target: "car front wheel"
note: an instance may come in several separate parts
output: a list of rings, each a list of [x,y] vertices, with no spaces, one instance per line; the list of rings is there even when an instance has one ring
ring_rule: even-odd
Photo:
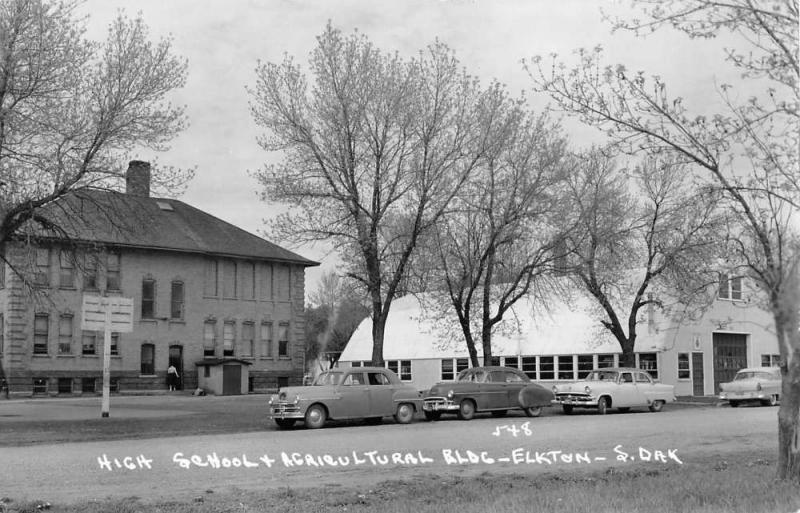
[[[660,412],[663,408],[664,405],[664,401],[660,400],[655,400],[649,407],[650,411],[653,412]]]
[[[600,415],[604,415],[608,413],[609,404],[608,403],[608,398],[606,397],[601,397],[598,401],[598,407],[597,405],[598,412]]]
[[[410,423],[413,418],[414,412],[413,406],[407,403],[401,403],[398,407],[396,412],[394,416],[396,422],[401,424],[405,424]]]
[[[319,404],[314,404],[307,409],[305,416],[305,424],[308,429],[317,429],[322,427],[326,421],[327,415],[325,408]]]
[[[523,409],[525,413],[527,417],[538,417],[541,415],[542,411],[542,407],[528,407]]]
[[[472,400],[466,399],[461,401],[459,408],[458,414],[458,418],[462,420],[469,420],[474,417],[475,409],[475,405]]]
[[[772,394],[768,400],[763,401],[763,404],[769,406],[775,406],[777,405],[779,401],[778,396],[777,394]]]

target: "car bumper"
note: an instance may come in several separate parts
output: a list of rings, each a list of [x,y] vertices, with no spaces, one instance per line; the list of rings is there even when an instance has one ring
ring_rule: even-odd
[[[551,404],[578,407],[596,407],[598,402],[597,398],[592,396],[571,394],[565,394],[561,395],[557,395],[551,402]]]
[[[422,405],[423,411],[434,412],[443,412],[458,411],[460,406],[449,399],[441,397],[436,397],[434,398],[425,398]]]
[[[770,398],[770,394],[765,393],[764,391],[740,391],[738,392],[721,392],[719,396],[720,400],[766,400]]]
[[[267,416],[268,419],[303,419],[305,413],[299,405],[295,403],[285,403],[280,402],[276,403],[273,403],[269,405]]]

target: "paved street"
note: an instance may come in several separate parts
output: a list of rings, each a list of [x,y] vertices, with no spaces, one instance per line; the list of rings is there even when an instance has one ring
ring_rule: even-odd
[[[1,448],[3,463],[0,469],[0,488],[5,496],[63,502],[93,498],[131,496],[186,499],[229,488],[256,489],[332,484],[370,486],[383,480],[418,476],[494,472],[536,473],[630,465],[644,457],[653,466],[678,465],[734,450],[751,449],[769,455],[776,450],[777,408],[701,408],[667,409],[661,413],[637,412],[600,416],[593,413],[566,416],[554,409],[547,415],[533,420],[520,415],[499,419],[484,416],[468,422],[449,420],[398,425],[387,419],[379,426],[354,425],[281,431],[267,425],[262,432],[226,435],[193,436]],[[118,415],[125,409],[118,404]]]

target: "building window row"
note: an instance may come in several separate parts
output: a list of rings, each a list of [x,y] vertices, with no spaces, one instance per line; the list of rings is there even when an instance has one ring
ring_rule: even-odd
[[[38,313],[34,315],[33,338],[33,355],[50,355],[50,315],[45,313]],[[74,317],[68,313],[58,317],[58,336],[57,355],[67,356],[75,354],[73,350],[74,324]],[[81,355],[97,355],[97,332],[81,330]],[[116,332],[111,332],[110,355],[118,355],[119,339],[120,335]]]
[[[780,354],[761,354],[761,367],[779,367],[781,362]]]
[[[99,280],[101,267],[105,271],[106,285],[106,290],[117,291],[121,289],[121,266],[119,252],[109,252],[102,254],[91,252],[78,256],[75,251],[46,248],[36,248],[34,258],[33,281],[36,286],[47,287],[51,286],[52,266],[52,260],[57,259],[58,269],[58,287],[64,289],[75,289],[78,275],[80,275],[83,289],[97,291],[100,287]],[[76,272],[77,268],[81,273]]]
[[[204,297],[221,297],[225,299],[264,300],[271,300],[288,301],[292,299],[291,290],[291,267],[288,265],[226,259],[219,260],[207,259],[205,264]]]
[[[153,320],[158,318],[157,313],[157,285],[156,280],[149,278],[143,278],[142,283],[141,299],[140,310],[142,319]],[[180,280],[173,280],[170,285],[170,310],[168,319],[176,321],[180,321],[184,320],[185,310],[185,295],[184,282]]]
[[[227,320],[222,323],[222,357],[251,357],[274,358],[291,359],[289,330],[290,326],[289,321],[282,321],[277,324],[277,330],[272,321],[262,321],[258,326],[258,338],[256,338],[256,321],[246,321],[242,322],[237,334],[237,321]],[[214,357],[218,355],[218,322],[210,319],[204,322],[203,333],[203,351],[204,357]],[[277,334],[277,338],[273,335]]]

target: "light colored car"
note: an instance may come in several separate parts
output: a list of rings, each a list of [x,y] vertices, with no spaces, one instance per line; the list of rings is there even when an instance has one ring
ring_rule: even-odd
[[[727,400],[732,407],[737,407],[742,401],[759,401],[763,404],[773,406],[779,403],[782,381],[779,367],[756,367],[742,369],[737,372],[732,382],[719,384],[721,391],[718,397],[722,400]]]
[[[604,368],[591,371],[584,380],[553,386],[554,397],[553,404],[560,404],[565,414],[571,414],[574,408],[596,408],[600,414],[606,414],[610,408],[616,408],[622,412],[627,412],[632,408],[647,407],[654,412],[660,411],[666,403],[675,401],[674,386],[655,382],[647,372],[636,368]]]
[[[314,429],[322,427],[328,419],[366,419],[371,422],[380,422],[383,417],[392,415],[397,423],[410,423],[415,413],[421,409],[421,400],[419,391],[412,386],[402,383],[395,373],[387,369],[379,367],[356,367],[350,368],[334,369],[321,373],[311,385],[281,388],[278,394],[271,396],[268,405],[268,418],[272,418],[280,428],[289,428],[299,420],[304,421],[306,427]]]
[[[531,381],[525,373],[516,368],[493,366],[469,368],[461,371],[455,381],[438,383],[430,389],[423,402],[423,411],[427,420],[438,420],[443,413],[455,413],[459,419],[470,420],[476,412],[490,411],[494,416],[503,416],[511,409],[522,409],[528,417],[536,417],[540,415],[543,406],[549,406],[553,396],[548,389]]]

